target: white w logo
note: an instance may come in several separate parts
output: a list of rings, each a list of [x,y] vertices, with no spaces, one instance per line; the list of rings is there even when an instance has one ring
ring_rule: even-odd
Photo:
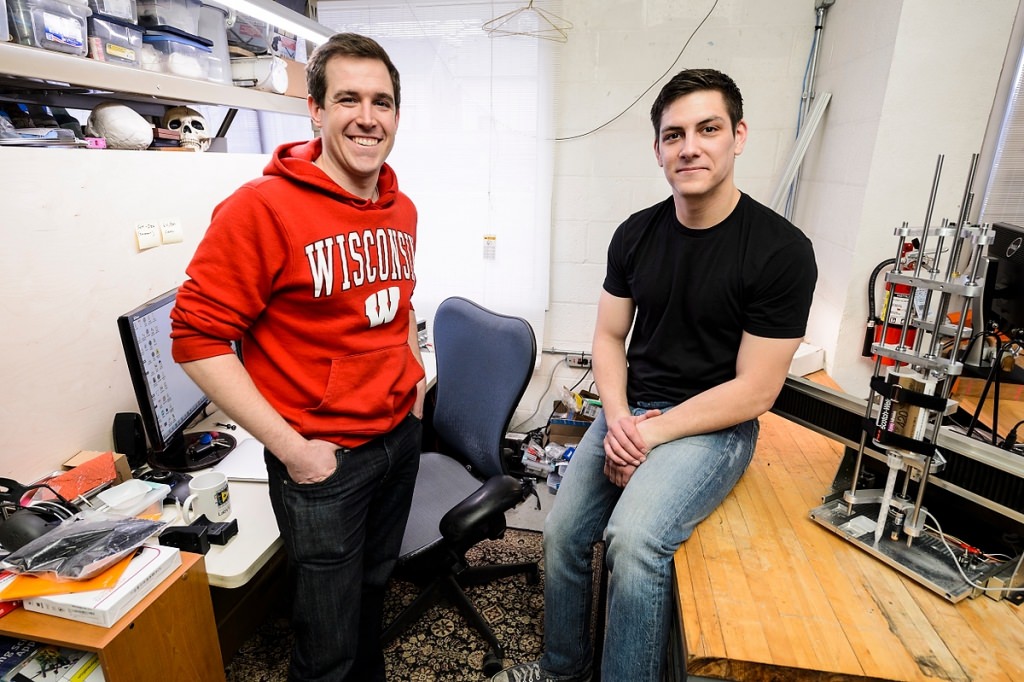
[[[334,241],[332,237],[305,246],[305,252],[308,259],[314,286],[314,298],[318,298],[322,295],[331,295],[333,286],[333,249]]]
[[[399,287],[393,286],[370,295],[365,301],[365,310],[371,328],[393,321],[396,315],[400,298],[400,292]]]

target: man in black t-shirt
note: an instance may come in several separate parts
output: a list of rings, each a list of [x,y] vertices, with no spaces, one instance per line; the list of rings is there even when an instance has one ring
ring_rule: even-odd
[[[494,676],[495,682],[587,681],[594,664],[590,641],[591,547],[604,537],[610,578],[601,678],[613,682],[658,682],[662,676],[672,606],[672,555],[733,488],[752,459],[758,432],[758,417],[772,406],[804,333],[817,273],[810,241],[792,224],[740,191],[734,184],[734,159],[742,152],[747,136],[740,92],[730,77],[708,68],[682,71],[663,87],[652,108],[656,157],[671,187],[673,196],[626,219],[613,235],[593,343],[594,373],[604,408],[576,450],[545,525],[545,654],[539,662],[518,665]]]

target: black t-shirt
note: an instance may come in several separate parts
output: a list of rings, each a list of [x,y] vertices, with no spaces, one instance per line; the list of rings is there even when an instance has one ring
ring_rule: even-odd
[[[722,223],[707,229],[688,229],[677,220],[672,198],[632,215],[616,229],[609,247],[605,290],[614,296],[633,299],[637,309],[628,348],[627,398],[632,405],[639,401],[680,402],[735,377],[735,364],[742,333],[771,338],[798,338],[804,335],[817,272],[811,243],[801,231],[779,215],[743,193],[734,211]]]

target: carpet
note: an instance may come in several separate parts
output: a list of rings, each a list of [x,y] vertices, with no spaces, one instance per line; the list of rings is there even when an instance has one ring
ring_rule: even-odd
[[[509,529],[503,539],[481,543],[466,553],[469,564],[506,563],[539,561],[541,580],[537,585],[529,585],[523,575],[505,578],[486,585],[466,588],[466,593],[492,627],[505,649],[506,660],[510,664],[536,660],[541,654],[543,623],[543,569],[541,536],[540,532]],[[398,682],[474,682],[487,679],[482,672],[482,662],[487,649],[486,643],[467,623],[455,608],[442,603],[434,606],[419,620],[385,648],[387,680]],[[291,645],[291,633],[286,618],[264,623],[251,638],[244,643],[226,671],[228,682],[285,682]],[[393,579],[389,589],[385,605],[385,622],[389,622],[419,593],[413,584]]]

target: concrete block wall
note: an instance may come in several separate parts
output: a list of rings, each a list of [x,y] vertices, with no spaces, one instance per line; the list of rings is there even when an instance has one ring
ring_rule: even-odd
[[[945,156],[931,225],[938,226],[944,218],[957,219],[972,154],[980,152],[987,130],[999,78],[1008,49],[1019,53],[1020,45],[1008,46],[1019,0],[992,0],[981,11],[979,4],[957,0],[867,0],[855,2],[839,0],[829,12],[819,70],[819,89],[833,94],[820,134],[808,151],[796,220],[813,239],[820,273],[807,339],[825,350],[826,368],[845,391],[866,398],[873,362],[860,356],[867,316],[867,283],[872,269],[883,260],[893,257],[898,243],[892,231],[904,221],[913,226],[923,225],[939,155]]]
[[[804,70],[812,39],[815,14],[812,0],[780,0],[769,3],[731,0],[685,3],[669,0],[564,0],[560,14],[575,24],[559,51],[560,68],[557,82],[555,172],[552,210],[551,285],[543,348],[589,351],[605,269],[607,245],[616,226],[630,214],[667,197],[670,191],[653,153],[654,133],[648,111],[660,87],[679,70],[690,67],[713,67],[730,74],[742,89],[750,132],[748,145],[737,163],[738,186],[759,200],[767,201],[792,146]],[[573,386],[584,370],[566,368],[562,354],[545,354],[516,417],[521,422],[540,404],[549,406],[529,422],[534,426],[542,424],[559,385]],[[543,391],[554,373],[551,391]]]
[[[832,100],[805,161],[794,220],[813,240],[820,273],[806,341],[823,350],[826,368],[846,391],[865,397],[872,364],[859,356],[867,312],[866,287],[870,269],[896,251],[892,230],[904,220],[921,224],[938,153],[947,155],[935,220],[956,216],[970,156],[981,149],[1019,0],[992,0],[983,4],[953,0],[839,0],[826,12],[816,91],[832,93]],[[767,202],[791,153],[804,71],[813,36],[816,3],[812,0],[676,2],[672,0],[630,0],[626,2],[565,0],[561,14],[576,24],[560,53],[551,261],[551,292],[543,347],[589,350],[610,235],[625,216],[667,196],[667,185],[654,159],[649,107],[662,83],[683,67],[708,66],[730,73],[743,91],[750,136],[746,150],[737,161],[737,184],[754,198]],[[575,384],[580,371],[559,365],[562,355],[545,355],[516,417],[531,414],[551,376],[553,386]]]

